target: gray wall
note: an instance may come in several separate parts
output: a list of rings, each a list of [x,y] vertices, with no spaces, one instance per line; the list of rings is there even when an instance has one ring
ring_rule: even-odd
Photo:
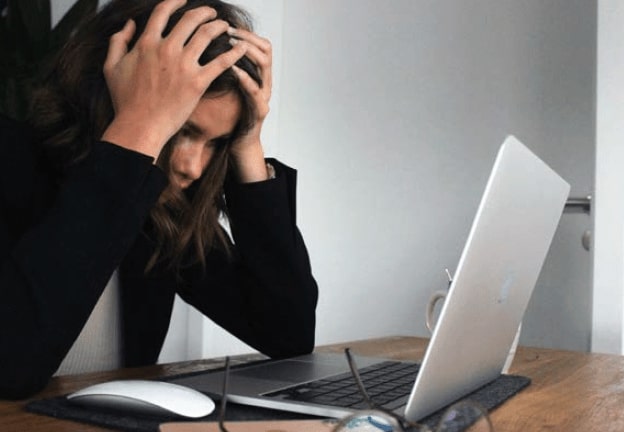
[[[444,267],[454,270],[496,152],[506,133],[516,135],[572,183],[573,194],[585,195],[592,190],[594,135],[596,1],[579,0],[443,0],[398,0],[383,2],[346,0],[284,1],[283,47],[278,156],[299,168],[299,222],[309,246],[321,292],[318,329],[319,343],[392,334],[426,334],[422,316],[429,293],[445,285]],[[525,321],[523,343],[588,350],[591,321],[590,254],[580,248],[580,235],[592,224],[587,214],[564,217]]]
[[[76,0],[52,0],[51,5],[52,25],[54,26],[62,17],[69,8],[74,4]]]

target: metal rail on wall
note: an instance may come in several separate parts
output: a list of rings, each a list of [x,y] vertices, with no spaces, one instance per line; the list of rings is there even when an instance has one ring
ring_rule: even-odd
[[[589,195],[585,197],[571,197],[567,200],[564,208],[564,212],[569,213],[585,213],[589,214],[591,211],[591,205],[592,197],[593,196]]]

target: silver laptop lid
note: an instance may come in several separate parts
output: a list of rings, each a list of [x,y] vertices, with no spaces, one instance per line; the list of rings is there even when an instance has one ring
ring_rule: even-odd
[[[417,420],[454,401],[471,391],[493,380],[500,374],[531,295],[560,219],[571,186],[513,136],[508,136],[499,150],[460,260],[448,295],[441,311],[405,412],[407,418]]]

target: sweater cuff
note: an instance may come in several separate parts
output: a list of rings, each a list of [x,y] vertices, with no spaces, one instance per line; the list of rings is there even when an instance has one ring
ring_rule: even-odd
[[[117,192],[121,196],[126,196],[131,199],[138,197],[145,198],[153,202],[167,185],[168,181],[166,174],[159,168],[153,164],[154,159],[150,156],[104,141],[96,142],[86,160],[76,169],[90,171],[104,184],[113,191]],[[146,197],[145,193],[156,196]]]

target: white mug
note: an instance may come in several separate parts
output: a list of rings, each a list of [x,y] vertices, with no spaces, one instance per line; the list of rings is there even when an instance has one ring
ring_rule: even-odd
[[[435,307],[438,301],[442,300],[444,301],[453,282],[453,277],[447,267],[445,270],[448,280],[447,290],[438,290],[433,293],[430,298],[427,306],[426,313],[426,326],[432,334],[435,326],[434,317],[434,313]]]
[[[436,290],[431,296],[427,305],[426,314],[426,321],[425,323],[428,330],[432,333],[435,327],[434,312],[438,301],[445,301],[446,298],[449,291],[448,290]],[[507,374],[515,356],[515,355],[522,327],[522,323],[520,323],[503,368],[502,373]],[[448,289],[451,286],[452,280],[447,270],[446,270],[449,275],[449,280]]]
[[[428,330],[432,333],[435,326],[434,317],[434,312],[436,305],[440,300],[444,301],[448,293],[448,290],[436,290],[431,296],[428,303],[426,311],[426,326]]]

